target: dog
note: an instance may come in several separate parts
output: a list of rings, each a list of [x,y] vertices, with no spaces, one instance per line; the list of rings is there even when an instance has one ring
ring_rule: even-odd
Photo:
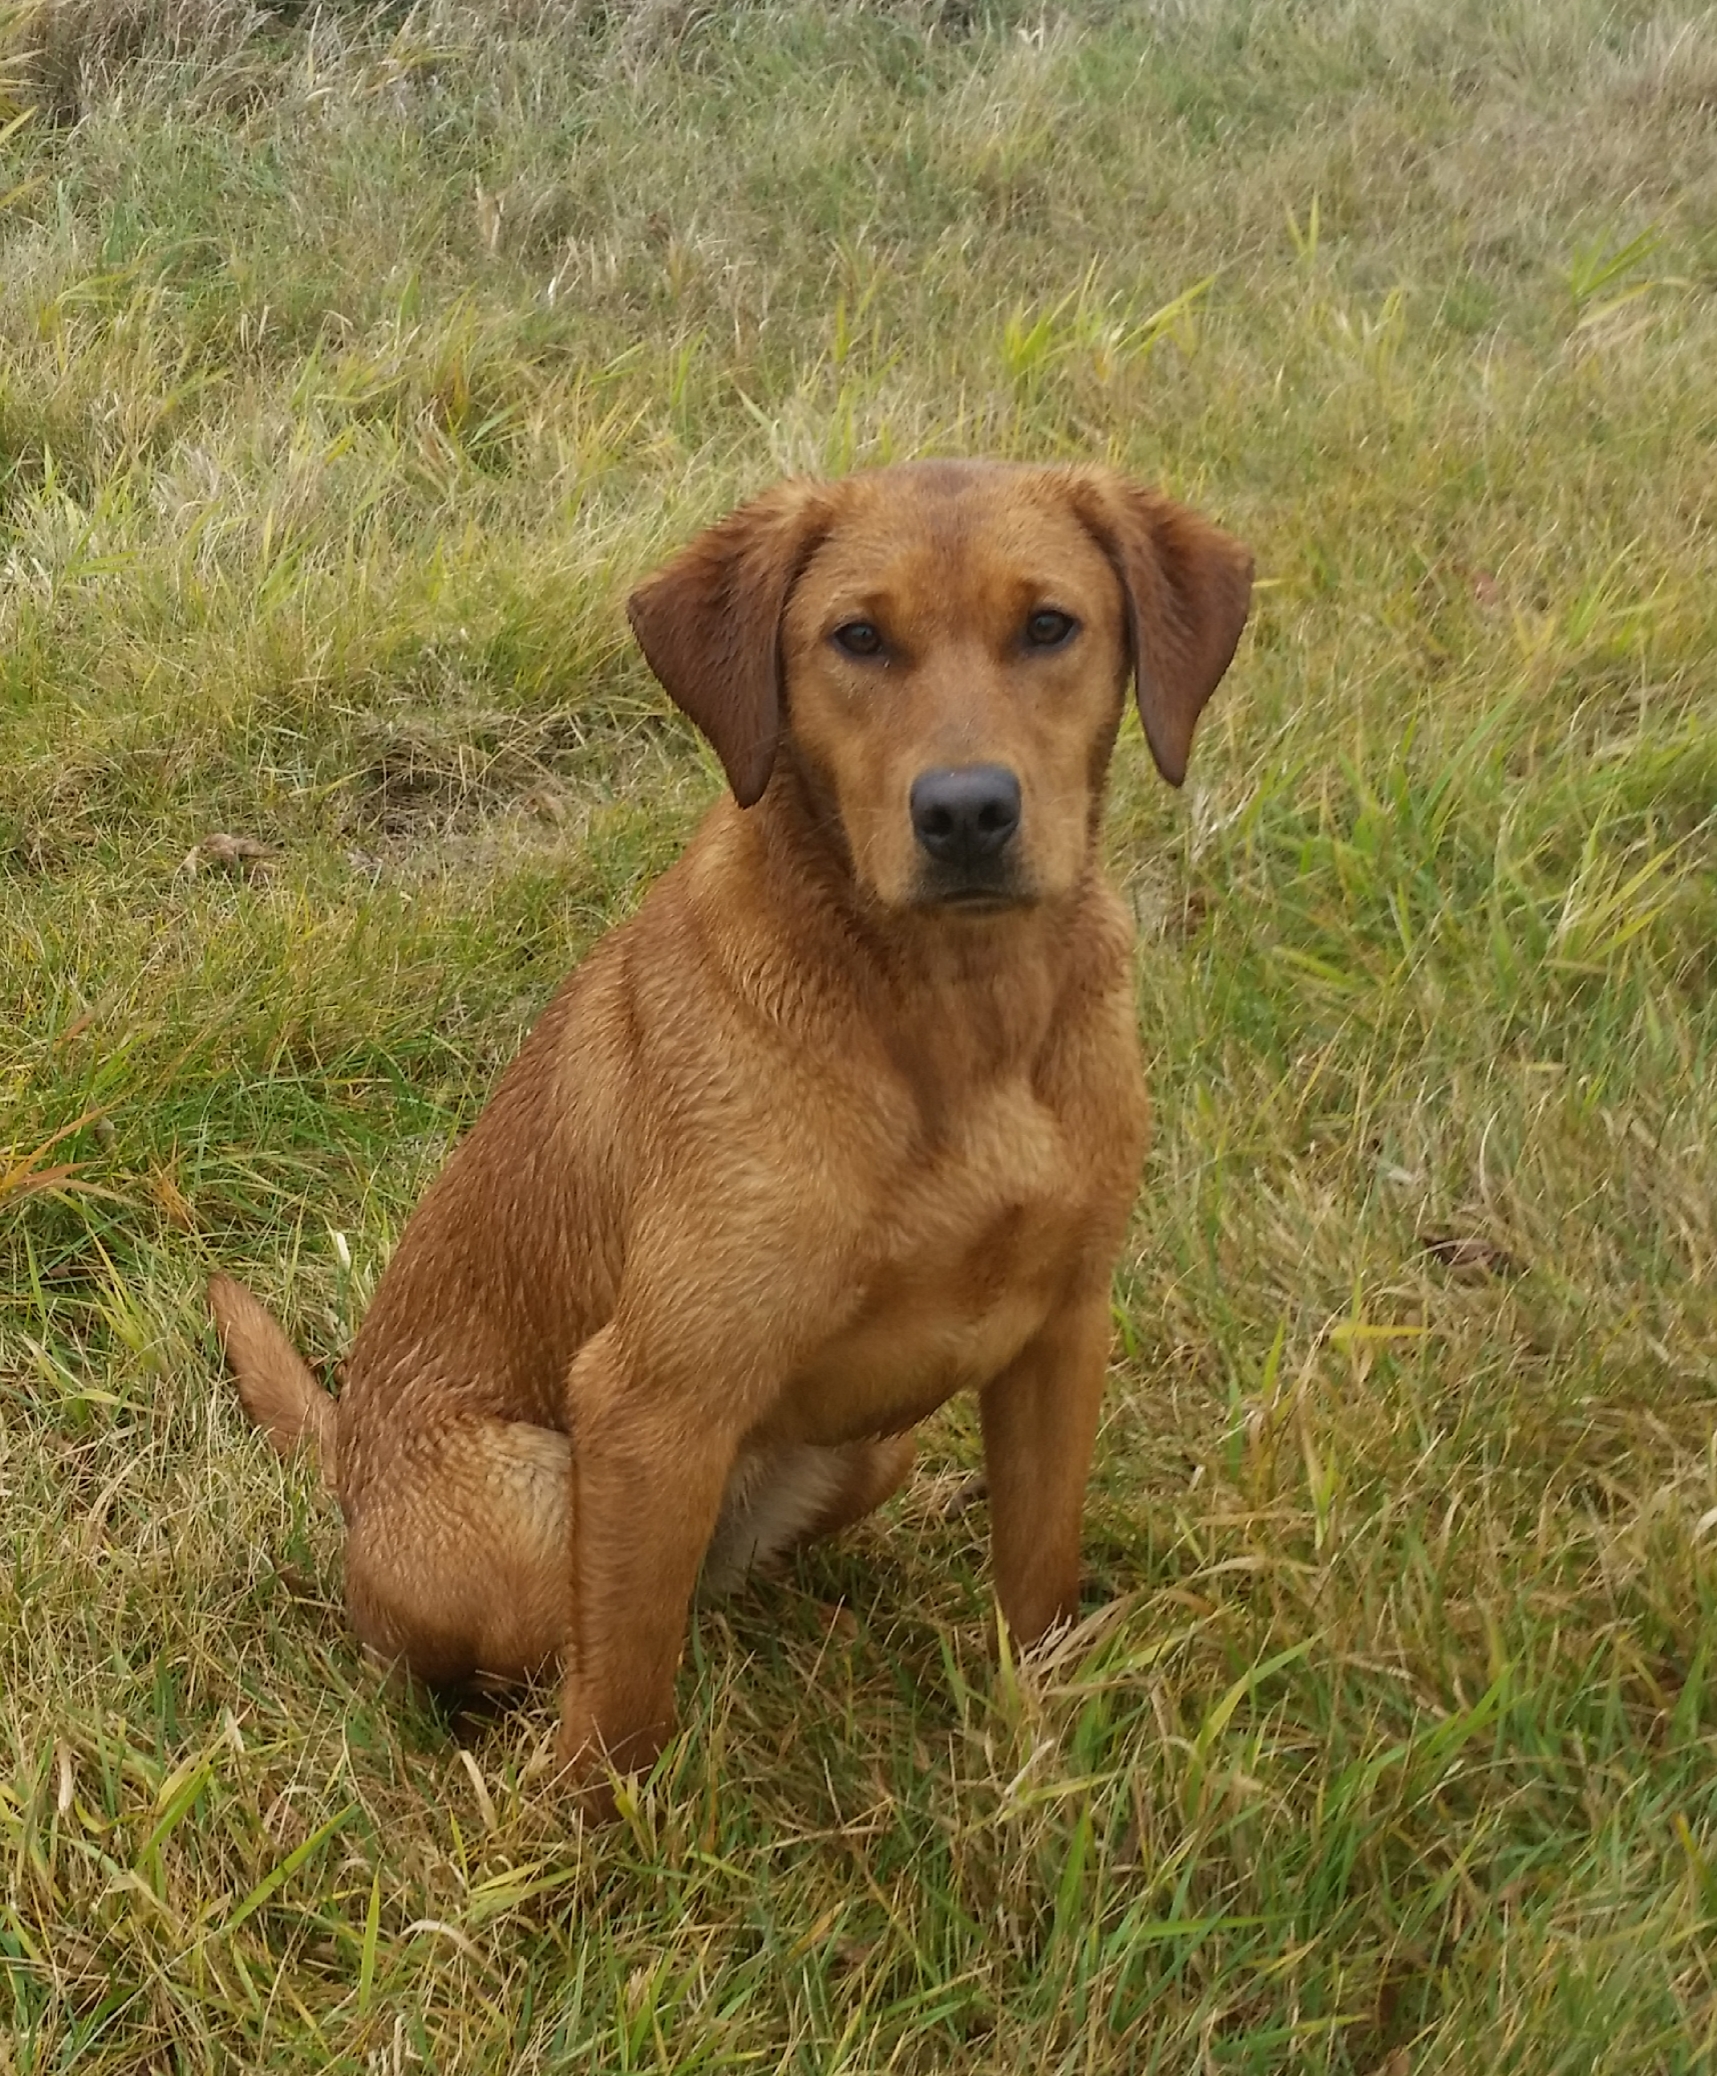
[[[930,461],[772,488],[697,538],[628,600],[629,619],[651,670],[716,751],[730,787],[630,922],[610,933],[559,990],[408,1224],[354,1342],[338,1402],[323,1392],[272,1316],[235,1281],[211,1279],[211,1310],[245,1407],[283,1453],[312,1443],[343,1508],[349,1615],[369,1652],[430,1684],[563,1672],[558,1752],[588,1807],[610,1810],[614,1778],[653,1764],[673,1726],[675,1680],[694,1590],[858,1520],[900,1487],[913,1461],[913,1428],[957,1391],[978,1393],[999,1609],[1022,1648],[1078,1615],[1080,1522],[1111,1341],[1110,1287],[1147,1143],[1149,1114],[1133,1000],[1130,921],[1098,858],[1105,781],[1130,679],[1156,767],[1179,786],[1200,712],[1230,663],[1249,609],[1253,561],[1241,543],[1168,498],[1100,467]]]

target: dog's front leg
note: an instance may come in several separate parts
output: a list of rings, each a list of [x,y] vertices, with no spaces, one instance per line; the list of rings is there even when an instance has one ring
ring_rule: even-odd
[[[673,1727],[675,1680],[697,1574],[714,1528],[735,1453],[736,1437],[711,1428],[692,1399],[665,1391],[630,1361],[611,1325],[586,1345],[575,1362],[569,1386],[572,1408],[572,1628],[558,1750],[594,1811],[608,1813],[607,1771],[638,1772],[654,1762]]]
[[[1095,1440],[1111,1333],[1107,1280],[1065,1303],[1021,1353],[981,1394],[981,1415],[991,1512],[994,1585],[1000,1608],[1015,1639],[1032,1645],[1057,1623],[1077,1618],[1083,1498]]]

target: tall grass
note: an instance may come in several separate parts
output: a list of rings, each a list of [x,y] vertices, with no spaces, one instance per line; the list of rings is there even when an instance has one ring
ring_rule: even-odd
[[[1717,557],[1710,504],[1717,405],[1717,16],[1593,0],[1028,6],[812,1],[248,9],[226,0],[68,0],[6,14],[0,181],[0,1148],[0,2072],[229,2069],[1698,2071],[1714,2054],[1717,1251]],[[336,1526],[311,1480],[268,1459],[218,1376],[198,1289],[214,1261],[249,1275],[322,1359],[337,1355],[411,1204],[561,974],[673,856],[719,779],[627,644],[619,600],[654,559],[772,475],[947,450],[1109,457],[1211,510],[1257,548],[1255,624],[1173,798],[1130,727],[1119,750],[1108,843],[1137,910],[1159,1129],[1116,1293],[1117,1362],[1087,1531],[1090,1620],[1041,1665],[993,1661],[970,1410],[937,1421],[916,1483],[886,1517],[697,1623],[681,1689],[685,1730],[614,1834],[581,1835],[545,1785],[548,1698],[482,1720],[433,1718],[379,1690],[342,1622]]]

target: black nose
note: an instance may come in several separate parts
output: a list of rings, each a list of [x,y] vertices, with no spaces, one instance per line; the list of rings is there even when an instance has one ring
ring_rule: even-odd
[[[915,780],[910,791],[910,813],[918,841],[933,858],[952,865],[971,865],[997,857],[1015,833],[1022,813],[1018,777],[1004,766],[986,764],[926,771]]]

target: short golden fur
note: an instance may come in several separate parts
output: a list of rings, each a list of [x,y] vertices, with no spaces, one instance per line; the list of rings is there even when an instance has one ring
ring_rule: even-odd
[[[716,747],[732,787],[643,905],[564,984],[406,1229],[355,1342],[338,1405],[321,1393],[271,1317],[235,1282],[214,1278],[210,1300],[246,1405],[283,1449],[314,1441],[345,1513],[348,1606],[366,1645],[431,1682],[564,1668],[561,1754],[599,1803],[608,1771],[647,1765],[672,1727],[674,1680],[695,1582],[854,1521],[895,1490],[912,1461],[911,1428],[958,1390],[979,1393],[999,1604],[1023,1644],[1076,1614],[1080,1516],[1110,1341],[1109,1287],[1148,1134],[1125,909],[1103,878],[1096,846],[1105,776],[1130,674],[1156,763],[1178,785],[1200,710],[1227,666],[1246,617],[1252,563],[1241,545],[1169,500],[1100,469],[928,463],[775,488],[700,537],[629,601],[651,668]]]

